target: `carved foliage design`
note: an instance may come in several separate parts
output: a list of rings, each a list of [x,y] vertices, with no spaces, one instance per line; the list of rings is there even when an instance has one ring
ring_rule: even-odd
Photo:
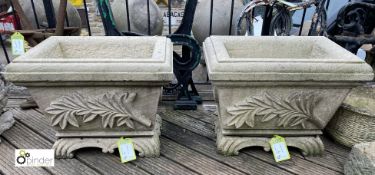
[[[280,99],[277,97],[266,92],[262,97],[247,97],[246,99],[227,108],[227,111],[230,115],[226,123],[229,127],[234,125],[237,129],[241,127],[245,124],[251,127],[255,127],[255,117],[257,116],[262,117],[260,122],[267,122],[274,119],[278,118],[278,126],[287,127],[291,127],[300,125],[303,128],[305,128],[305,122],[309,120],[313,123],[319,123],[314,119],[313,110],[314,108],[321,98],[314,93],[295,93],[291,95],[284,99]]]
[[[103,128],[109,127],[111,128],[115,126],[122,126],[124,125],[135,130],[134,121],[136,121],[146,126],[151,126],[151,122],[149,119],[142,115],[140,111],[136,110],[132,107],[132,103],[136,97],[136,93],[121,93],[109,92],[93,98],[84,98],[80,93],[75,93],[69,96],[64,96],[52,102],[49,107],[45,110],[51,117],[51,122],[52,126],[58,125],[64,130],[68,124],[79,128],[79,123],[76,117],[82,117],[83,123],[86,123],[92,121],[98,117],[101,117],[102,123]]]

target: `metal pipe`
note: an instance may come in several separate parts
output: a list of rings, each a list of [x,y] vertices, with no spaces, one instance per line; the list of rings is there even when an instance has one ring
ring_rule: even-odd
[[[150,27],[151,23],[150,19],[151,21],[150,16],[150,0],[147,0],[147,8],[148,22],[148,35],[151,35],[151,25]]]
[[[34,0],[31,0],[31,3],[34,16],[35,22],[38,30],[39,29],[40,29],[38,18],[35,8]]]
[[[86,19],[87,27],[89,35],[90,37],[92,35],[90,26],[88,14],[86,0],[83,0],[84,4],[85,15]]]
[[[9,56],[6,49],[3,39],[1,33],[0,34],[0,40],[3,51],[6,58],[7,63],[9,64],[10,62]]]
[[[169,24],[168,22],[169,26],[169,34],[171,34],[172,33],[171,28],[172,28],[171,25],[172,27],[171,20],[171,0],[168,0],[168,16]]]
[[[125,0],[126,5],[126,9],[127,19],[128,31],[131,32],[130,20],[129,11],[129,5],[128,0]]]
[[[304,24],[306,13],[306,8],[305,10],[304,8],[303,13],[300,26],[299,35],[300,36],[301,36]]]
[[[69,21],[68,17],[69,19],[69,17],[66,11],[65,14],[65,19],[67,27],[69,27],[70,26]]]
[[[230,20],[230,21],[229,35],[231,35],[232,31],[232,24],[233,20],[234,6],[234,0],[232,0],[231,5]]]
[[[330,4],[330,0],[327,0],[326,5],[326,10],[328,10]]]
[[[210,13],[210,24],[209,35],[213,34],[212,33],[212,29],[213,17],[213,0],[211,0]]]

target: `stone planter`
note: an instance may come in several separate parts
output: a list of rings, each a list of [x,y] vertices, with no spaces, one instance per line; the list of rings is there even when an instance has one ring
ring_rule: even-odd
[[[262,146],[266,151],[270,150],[269,141],[273,135],[280,135],[286,137],[287,145],[301,149],[304,155],[316,155],[322,153],[324,146],[319,136],[346,96],[351,88],[358,85],[362,82],[372,80],[373,76],[371,67],[344,49],[324,37],[230,37],[214,36],[207,39],[204,43],[204,53],[208,69],[209,77],[213,84],[215,91],[215,97],[218,102],[219,118],[216,124],[217,140],[217,146],[220,152],[226,155],[237,155],[242,148],[254,146]]]
[[[160,118],[156,113],[162,85],[166,84],[173,79],[173,71],[172,44],[170,40],[164,37],[51,37],[34,48],[7,66],[5,75],[6,79],[18,85],[27,87],[40,108],[44,110],[52,125],[56,131],[58,139],[54,145],[56,156],[62,158],[73,158],[73,151],[85,147],[97,147],[102,148],[103,152],[112,152],[117,146],[116,141],[122,136],[133,139],[136,149],[142,156],[151,157],[159,155]]]

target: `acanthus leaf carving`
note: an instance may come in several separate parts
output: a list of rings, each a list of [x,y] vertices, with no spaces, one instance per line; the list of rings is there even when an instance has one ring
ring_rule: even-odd
[[[45,110],[47,114],[51,116],[51,122],[52,126],[59,125],[62,130],[66,128],[68,124],[79,128],[77,117],[82,117],[83,124],[92,121],[98,117],[101,117],[103,129],[104,128],[108,127],[112,129],[115,125],[119,127],[124,125],[132,129],[136,129],[133,121],[136,121],[148,127],[151,126],[151,120],[142,115],[140,111],[135,110],[132,106],[132,104],[136,97],[136,93],[118,93],[110,92],[91,98],[84,98],[80,93],[75,93],[69,96],[64,96],[59,98],[51,103],[49,107]]]
[[[227,108],[227,112],[231,115],[226,122],[226,126],[233,126],[233,125],[237,128],[239,128],[246,124],[247,126],[251,127],[255,127],[255,116],[262,117],[260,121],[263,122],[267,122],[272,120],[278,118],[277,122],[279,127],[289,127],[300,126],[305,129],[305,122],[309,120],[310,121],[318,126],[321,125],[318,120],[314,117],[313,110],[321,98],[317,97],[316,93],[296,93],[292,94],[285,99],[281,99],[266,92],[262,97],[247,97],[246,99]]]

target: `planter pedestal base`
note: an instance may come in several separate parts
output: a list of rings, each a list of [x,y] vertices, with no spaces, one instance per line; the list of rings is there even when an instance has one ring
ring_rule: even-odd
[[[226,156],[231,156],[238,155],[240,150],[247,147],[251,147],[258,146],[263,147],[265,151],[270,151],[271,149],[269,142],[272,139],[269,137],[259,137],[237,136],[227,136],[222,134],[221,130],[216,129],[217,137],[217,148],[220,153]],[[324,152],[324,147],[323,143],[318,135],[316,136],[290,137],[284,137],[288,146],[297,148],[301,150],[304,156],[313,156],[320,155]]]
[[[55,156],[60,159],[73,158],[74,156],[74,151],[83,148],[95,147],[96,148],[101,148],[103,153],[114,153],[115,148],[118,148],[117,143],[119,137],[114,138],[108,137],[104,138],[86,137],[79,138],[75,137],[63,137],[65,138],[60,138],[54,143],[53,148],[55,151]],[[160,143],[159,139],[160,131],[161,119],[159,115],[157,115],[157,122],[155,123],[154,134],[153,136],[138,136],[134,137],[128,136],[126,137],[132,139],[134,145],[134,149],[139,152],[139,157],[158,157],[160,154]]]

